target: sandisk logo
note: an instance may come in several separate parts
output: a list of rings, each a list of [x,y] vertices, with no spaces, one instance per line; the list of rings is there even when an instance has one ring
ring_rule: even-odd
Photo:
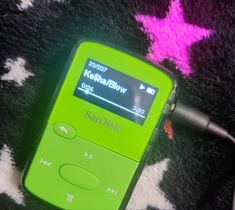
[[[117,132],[119,131],[119,127],[118,123],[115,123],[110,120],[109,119],[105,117],[101,117],[94,114],[90,111],[86,111],[84,117],[89,120],[93,121],[95,123],[108,128],[113,130],[113,131]]]

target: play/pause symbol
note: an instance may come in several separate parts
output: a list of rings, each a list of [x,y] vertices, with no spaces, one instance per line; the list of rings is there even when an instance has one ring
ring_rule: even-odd
[[[66,201],[72,203],[74,198],[74,195],[67,193],[66,194]]]

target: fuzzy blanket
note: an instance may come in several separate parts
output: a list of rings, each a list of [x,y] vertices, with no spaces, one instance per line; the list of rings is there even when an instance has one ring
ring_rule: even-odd
[[[145,56],[153,63],[158,62],[170,69],[177,76],[179,83],[179,100],[209,114],[214,121],[225,127],[231,132],[235,132],[235,50],[235,1],[193,0],[95,0],[6,0],[0,2],[0,157],[0,210],[45,210],[54,208],[35,197],[23,191],[20,185],[20,177],[35,140],[30,137],[37,131],[37,123],[40,119],[49,99],[50,92],[56,84],[73,45],[81,38],[93,38],[110,42]],[[218,139],[198,133],[168,121],[162,130],[148,162],[128,204],[127,209],[184,210],[230,210],[232,206],[233,193],[235,176],[234,163],[235,157],[234,146],[229,142]]]

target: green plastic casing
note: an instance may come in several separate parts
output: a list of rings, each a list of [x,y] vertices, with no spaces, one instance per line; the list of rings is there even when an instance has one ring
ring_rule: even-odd
[[[82,41],[75,48],[72,59],[66,71],[66,75],[61,83],[54,96],[50,112],[40,137],[38,146],[33,156],[24,173],[23,182],[24,186],[28,191],[47,202],[62,209],[123,209],[127,203],[128,199],[147,158],[151,143],[156,133],[156,129],[164,115],[167,114],[169,109],[175,98],[176,86],[175,80],[167,73],[159,67],[154,66],[139,58],[124,51],[120,51],[107,45],[91,41]],[[143,125],[134,122],[112,112],[88,102],[73,95],[75,89],[84,67],[88,59],[94,60],[131,77],[144,82],[158,89],[157,93]],[[97,122],[97,119],[102,119],[104,118],[115,124],[119,127],[118,131]],[[61,125],[68,129],[64,137],[62,131],[58,131]],[[87,113],[94,118],[92,120],[87,117]]]

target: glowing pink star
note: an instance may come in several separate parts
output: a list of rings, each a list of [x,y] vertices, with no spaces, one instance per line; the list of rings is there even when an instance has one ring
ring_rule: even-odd
[[[180,0],[176,0],[171,2],[170,8],[166,18],[164,19],[158,19],[152,16],[144,15],[135,15],[135,19],[143,24],[142,30],[147,34],[151,42],[151,46],[149,47],[147,57],[150,61],[155,62],[160,62],[166,59],[173,61],[183,74],[187,76],[192,72],[191,69],[189,59],[189,49],[191,45],[210,35],[212,31],[207,29],[204,29],[194,25],[189,24],[184,21],[183,15],[183,11],[180,4]]]

